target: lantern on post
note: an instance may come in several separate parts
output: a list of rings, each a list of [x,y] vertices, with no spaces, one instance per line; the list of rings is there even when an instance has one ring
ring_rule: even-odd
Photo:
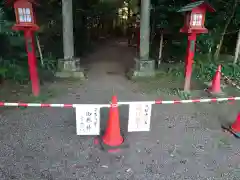
[[[197,34],[206,33],[208,32],[204,25],[205,21],[205,17],[206,11],[213,12],[215,12],[215,10],[211,5],[204,1],[195,1],[193,2],[188,4],[179,10],[178,12],[182,12],[186,14],[185,15],[184,25],[180,30],[180,32],[189,34],[188,35],[188,40],[187,53],[185,63],[185,78],[184,91],[189,91],[190,89],[192,71],[192,67],[195,50],[196,36]]]
[[[16,23],[12,28],[13,30],[18,31],[23,31],[26,42],[26,49],[28,56],[28,60],[30,77],[32,85],[32,91],[34,95],[34,96],[38,96],[40,92],[39,85],[39,79],[37,69],[37,64],[35,52],[34,36],[34,32],[38,30],[40,28],[39,27],[36,23],[36,18],[35,13],[33,9],[33,5],[37,5],[35,1],[33,0],[7,0],[7,4],[13,4],[13,5],[15,12],[16,19]]]

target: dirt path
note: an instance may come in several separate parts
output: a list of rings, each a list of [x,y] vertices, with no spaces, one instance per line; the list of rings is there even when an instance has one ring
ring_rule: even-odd
[[[238,140],[229,135],[222,132],[219,126],[219,118],[224,118],[224,113],[231,112],[229,119],[234,119],[237,111],[222,104],[214,106],[210,105],[162,105],[153,107],[150,132],[128,133],[128,139],[131,147],[117,154],[108,154],[100,151],[93,143],[93,137],[84,137],[76,136],[74,110],[68,109],[30,109],[7,112],[0,115],[0,179],[36,180],[41,179],[46,180],[112,180],[116,179],[151,180],[219,180],[235,180],[240,179],[239,169],[240,165],[240,144]],[[127,64],[132,59],[134,54],[123,43],[115,42],[101,48],[102,49],[88,58],[91,63],[89,67],[88,81],[78,88],[70,88],[67,94],[51,101],[53,103],[105,103],[109,101],[112,94],[117,94],[120,101],[141,100],[152,100],[150,96],[139,93],[138,87],[125,79],[123,75]],[[122,125],[126,126],[128,117],[128,107],[120,107]],[[108,117],[107,109],[101,109],[101,115],[102,129]]]

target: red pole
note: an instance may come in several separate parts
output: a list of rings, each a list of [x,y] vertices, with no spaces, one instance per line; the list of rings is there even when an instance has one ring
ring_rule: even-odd
[[[24,33],[25,38],[26,42],[26,50],[28,54],[28,61],[30,77],[32,85],[32,91],[34,96],[38,97],[40,92],[39,85],[39,80],[38,76],[36,60],[35,49],[34,40],[33,31],[31,30],[25,30]]]
[[[196,34],[194,33],[190,33],[192,34],[188,34],[188,42],[187,53],[185,65],[185,78],[184,91],[190,91],[191,78],[192,74],[192,67],[193,61],[195,50]]]

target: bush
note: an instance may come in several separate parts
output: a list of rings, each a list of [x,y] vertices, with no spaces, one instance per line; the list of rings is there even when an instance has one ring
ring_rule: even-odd
[[[206,82],[211,81],[215,73],[218,66],[219,65],[221,64],[222,66],[222,73],[230,78],[235,81],[239,81],[238,80],[240,77],[240,65],[238,64],[229,63],[229,61],[219,61],[221,62],[211,60],[205,55],[199,55],[197,54],[194,59],[195,59],[195,61],[193,65],[193,70],[192,74],[193,78]],[[175,64],[167,69],[167,74],[177,78],[183,78],[184,76],[184,63],[177,63],[179,64]]]

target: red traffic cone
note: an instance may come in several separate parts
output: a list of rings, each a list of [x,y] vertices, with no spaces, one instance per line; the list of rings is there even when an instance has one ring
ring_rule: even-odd
[[[228,126],[223,126],[223,129],[225,129],[234,135],[238,138],[240,138],[240,114],[239,112],[235,121],[232,125]]]
[[[123,136],[122,136],[120,128],[119,113],[117,102],[117,97],[115,96],[112,97],[112,102],[109,113],[109,119],[107,123],[107,127],[104,134],[100,139],[100,143],[103,150],[105,150],[109,152],[115,152],[113,151],[118,150],[121,148],[128,147],[128,146],[125,141]]]
[[[122,138],[120,130],[119,113],[117,103],[117,97],[115,96],[112,97],[112,102],[109,113],[109,119],[107,124],[107,128],[103,137],[103,143],[110,146],[117,146],[121,145],[123,141],[123,136]]]
[[[238,113],[238,115],[235,121],[231,126],[231,130],[234,135],[240,138],[240,113]]]
[[[218,94],[222,93],[221,86],[221,65],[219,65],[216,72],[212,82],[212,84],[209,90],[212,94]]]

